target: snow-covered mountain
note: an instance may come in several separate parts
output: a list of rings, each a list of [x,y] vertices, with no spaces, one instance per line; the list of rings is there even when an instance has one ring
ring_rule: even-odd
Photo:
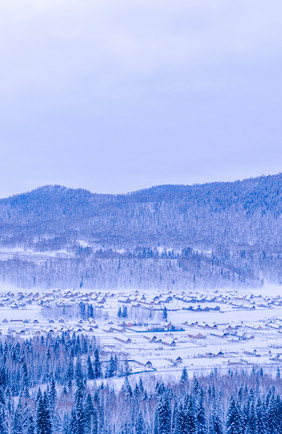
[[[229,183],[216,183],[189,186],[177,185],[165,185],[122,195],[93,194],[85,190],[76,190],[58,186],[45,186],[27,193],[0,200],[0,280],[25,287],[120,287],[178,287],[260,285],[263,279],[278,283],[282,283],[281,262],[281,188],[282,174],[262,177]]]

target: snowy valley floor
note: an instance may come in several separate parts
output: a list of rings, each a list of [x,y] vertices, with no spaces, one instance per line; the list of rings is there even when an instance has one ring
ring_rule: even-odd
[[[113,291],[77,290],[64,291],[57,289],[50,291],[41,290],[33,291],[5,288],[4,284],[0,293],[0,331],[2,335],[18,336],[23,339],[36,335],[49,333],[54,334],[66,331],[95,336],[101,347],[101,357],[107,359],[110,353],[119,354],[120,359],[128,360],[130,374],[142,373],[165,376],[172,379],[179,379],[184,366],[192,376],[193,372],[204,373],[216,367],[221,370],[239,367],[249,369],[254,365],[261,365],[265,370],[273,371],[282,365],[282,287],[270,285],[255,289],[195,291],[170,291],[164,292],[148,290],[117,290]]]

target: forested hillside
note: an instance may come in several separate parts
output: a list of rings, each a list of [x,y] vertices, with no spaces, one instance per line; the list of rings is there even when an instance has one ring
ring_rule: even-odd
[[[189,186],[160,186],[124,195],[103,195],[57,186],[48,186],[23,194],[0,200],[0,279],[22,286],[127,287],[176,287],[259,285],[265,280],[281,283],[281,188],[282,174],[274,175],[230,183],[217,183]]]

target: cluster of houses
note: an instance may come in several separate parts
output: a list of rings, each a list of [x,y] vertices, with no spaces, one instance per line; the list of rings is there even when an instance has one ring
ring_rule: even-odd
[[[189,310],[199,312],[218,311],[222,310],[220,306],[227,305],[234,309],[254,309],[258,307],[265,308],[270,308],[276,306],[282,306],[282,296],[271,297],[251,294],[239,295],[227,293],[218,293],[217,291],[209,296],[197,293],[189,292],[181,292],[183,293],[169,291],[167,294],[155,294],[148,291],[145,293],[137,290],[130,293],[117,293],[113,292],[66,290],[55,289],[51,291],[33,292],[14,292],[10,291],[5,293],[0,291],[0,308],[8,306],[13,309],[21,309],[33,304],[37,304],[48,307],[54,300],[58,306],[65,307],[82,302],[83,303],[93,303],[98,306],[106,305],[110,299],[115,298],[119,305],[129,305],[134,308],[143,307],[149,309],[162,310],[165,305],[168,311]]]
[[[113,292],[61,290],[57,289],[52,291],[23,292],[0,292],[0,334],[18,335],[23,338],[44,333],[59,333],[63,331],[88,334],[93,334],[100,339],[101,344],[114,350],[125,351],[127,355],[143,361],[142,365],[153,370],[157,361],[163,360],[164,365],[169,359],[169,366],[176,369],[180,364],[195,363],[195,359],[209,359],[217,363],[233,364],[259,360],[266,356],[269,361],[277,364],[281,363],[280,358],[280,347],[282,350],[282,319],[269,315],[267,320],[263,316],[251,322],[251,315],[257,315],[258,311],[265,312],[272,312],[282,307],[282,296],[271,297],[251,294],[241,295],[234,292],[224,293],[215,291],[210,295],[205,295],[195,292],[184,292],[170,291],[165,294],[158,294],[149,291]],[[92,316],[81,317],[79,306],[91,306],[94,312]],[[239,321],[231,321],[228,312],[241,312]],[[119,308],[126,309],[126,317],[118,317]],[[136,319],[138,312],[146,312],[147,316],[142,314],[143,322]],[[265,339],[266,345],[260,344]]]

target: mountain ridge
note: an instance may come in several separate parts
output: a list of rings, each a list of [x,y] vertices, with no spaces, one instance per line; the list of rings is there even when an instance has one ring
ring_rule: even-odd
[[[184,287],[192,285],[221,285],[229,279],[236,285],[260,281],[264,278],[276,283],[282,280],[280,267],[282,242],[281,209],[282,173],[275,175],[264,176],[235,182],[196,184],[191,186],[177,185],[163,185],[119,195],[93,193],[83,189],[72,189],[57,185],[40,187],[32,191],[0,200],[0,248],[12,249],[18,247],[38,252],[54,252],[54,257],[38,265],[35,260],[29,272],[35,281],[41,280],[43,285],[48,267],[55,267],[55,274],[62,272],[61,286],[67,283],[73,286],[84,284],[98,286],[105,280],[104,285],[145,285],[171,285],[174,280]],[[8,261],[16,261],[10,269],[17,269],[16,281],[21,282],[21,278],[30,267],[15,254],[0,261],[0,278],[11,279]],[[70,264],[77,269],[78,277],[68,278]],[[50,281],[47,286],[58,286],[59,282],[48,277]],[[68,257],[61,258],[56,252],[64,251],[68,252]],[[211,250],[212,256],[202,253]],[[161,248],[165,253],[159,254]]]
[[[0,198],[0,202],[21,196],[25,196],[36,192],[43,191],[50,191],[54,190],[71,191],[83,192],[88,193],[94,196],[125,196],[132,195],[149,191],[153,190],[170,188],[172,189],[176,189],[180,188],[185,189],[189,189],[195,187],[201,187],[222,185],[226,185],[237,184],[247,182],[258,181],[262,179],[271,178],[282,177],[282,172],[271,175],[262,175],[254,177],[239,179],[232,181],[217,181],[200,183],[188,184],[164,184],[154,185],[150,187],[143,188],[123,193],[101,193],[93,192],[87,189],[78,187],[79,188],[69,187],[59,184],[48,184],[36,187],[30,190],[10,195],[6,197]]]

